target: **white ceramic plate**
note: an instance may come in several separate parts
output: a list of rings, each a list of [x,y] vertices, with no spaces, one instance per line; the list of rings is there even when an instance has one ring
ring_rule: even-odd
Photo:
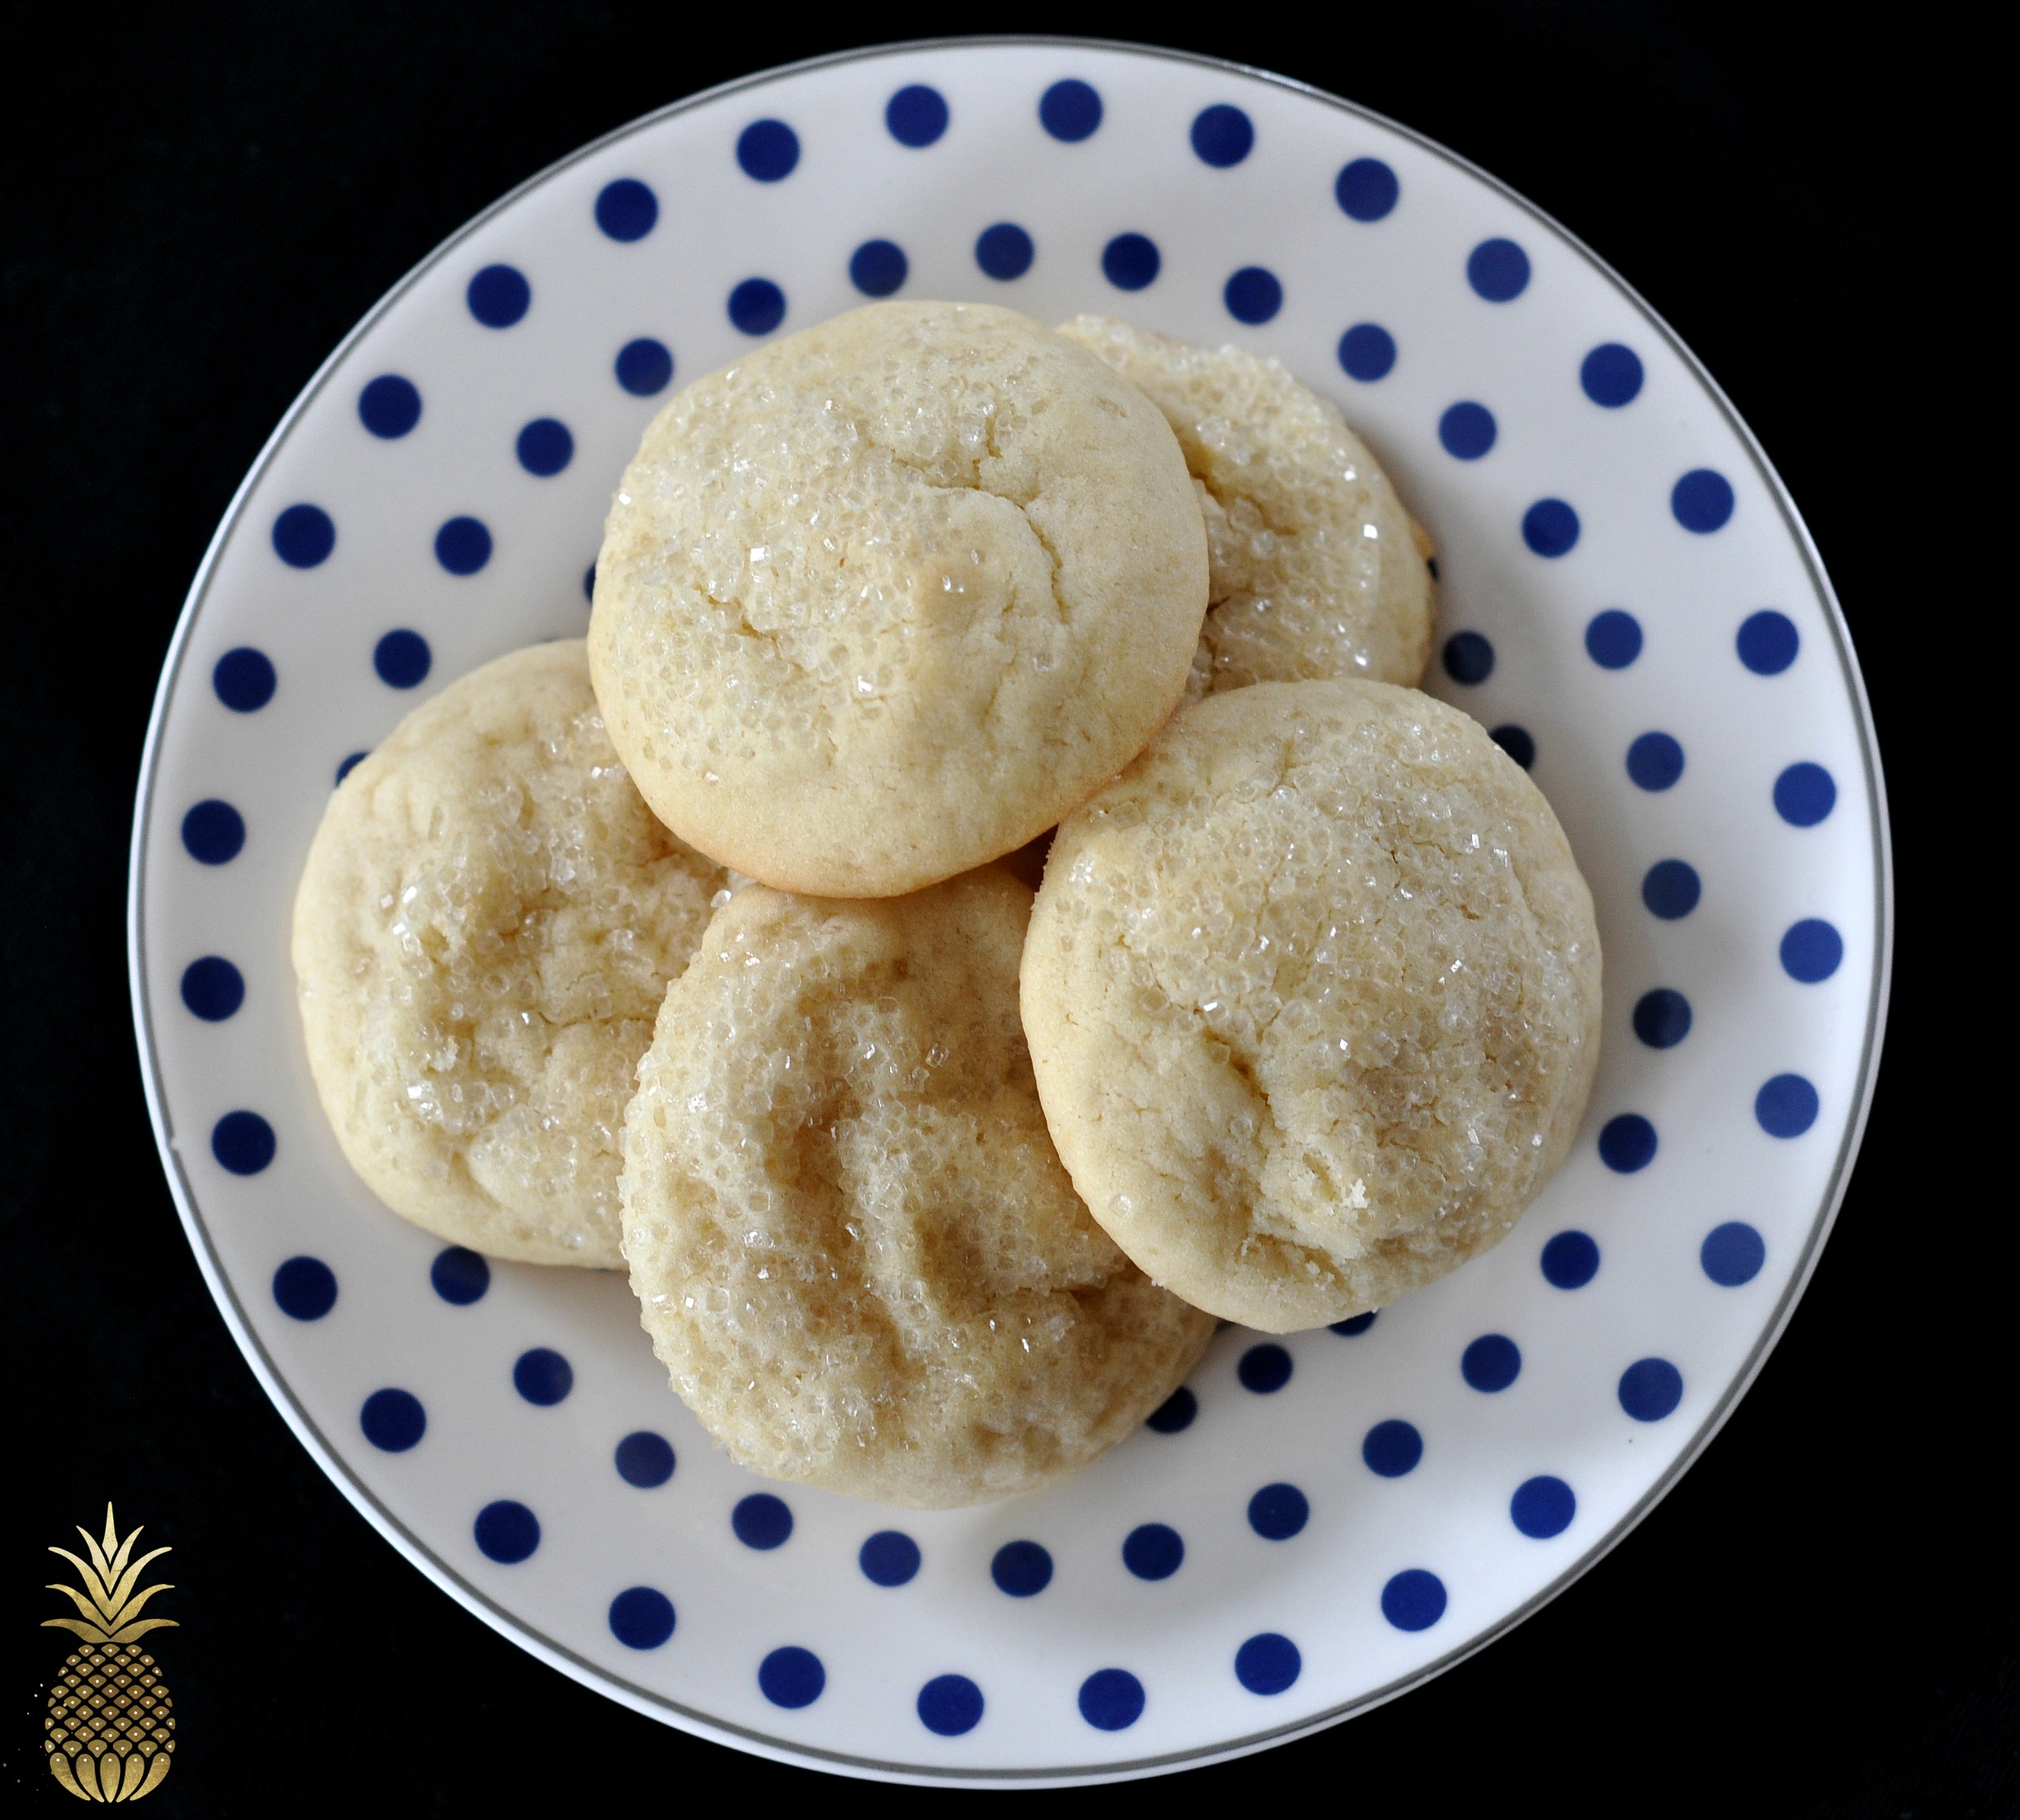
[[[270,1396],[328,1473],[396,1547],[467,1607],[557,1669],[644,1713],[743,1748],[849,1773],[930,1781],[1063,1782],[1143,1773],[1250,1751],[1361,1710],[1452,1664],[1555,1594],[1645,1513],[1726,1416],[1790,1313],[1833,1217],[1866,1111],[1886,991],[1889,873],[1871,724],[1843,623],[1796,513],[1743,425],[1672,334],[1583,247],[1497,183],[1405,130],[1300,86],[1200,59],[1067,42],[1016,41],[880,50],[758,77],[671,107],[563,161],[472,222],[396,288],[333,354],[279,427],[232,505],[196,579],[162,678],[143,769],[132,861],[131,965],[147,1089],[169,1179],[219,1306]],[[294,1012],[286,939],[294,879],[341,762],[379,739],[430,690],[514,646],[585,629],[585,580],[615,476],[674,383],[896,286],[896,295],[1000,300],[1049,322],[1084,310],[1275,356],[1341,403],[1438,540],[1445,592],[1435,688],[1532,755],[1595,890],[1607,958],[1605,1059],[1575,1155],[1502,1247],[1352,1334],[1222,1334],[1192,1380],[1188,1426],[1141,1433],[1059,1489],[977,1511],[902,1513],[753,1478],[719,1454],[664,1384],[621,1278],[450,1258],[381,1207],[347,1170],[314,1101]]]

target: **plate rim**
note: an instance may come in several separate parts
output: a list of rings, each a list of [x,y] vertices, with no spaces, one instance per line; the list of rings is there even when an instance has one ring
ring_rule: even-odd
[[[1233,60],[1125,40],[1038,32],[916,38],[855,47],[762,69],[679,98],[625,123],[548,163],[461,224],[402,275],[348,331],[318,367],[271,432],[229,501],[195,573],[165,654],[143,742],[129,851],[126,955],[136,1046],[150,1123],[177,1213],[213,1301],[261,1388],[317,1466],[373,1529],[440,1590],[501,1636],[577,1683],[645,1716],[717,1743],[802,1768],[925,1786],[1045,1788],[1135,1779],[1242,1757],[1335,1726],[1420,1686],[1494,1643],[1555,1599],[1613,1551],[1680,1481],[1729,1419],[1785,1331],[1836,1221],[1871,1112],[1889,1009],[1894,934],[1893,850],[1876,728],[1848,625],[1820,555],[1789,491],[1740,412],[1682,337],[1615,269],[1570,229],[1504,181],[1437,141],[1373,109],[1299,80]],[[1544,1588],[1433,1661],[1320,1714],[1217,1742],[1119,1763],[1023,1768],[904,1763],[803,1744],[694,1710],[585,1660],[496,1603],[407,1531],[361,1482],[294,1397],[252,1329],[235,1290],[222,1272],[169,1128],[148,1003],[148,980],[141,941],[148,831],[165,713],[220,555],[252,491],[345,356],[418,282],[495,217],[569,168],[684,112],[813,71],[924,52],[1050,47],[1114,53],[1224,72],[1293,93],[1385,130],[1489,187],[1598,269],[1703,387],[1763,482],[1823,604],[1835,658],[1852,705],[1868,801],[1874,876],[1874,958],[1853,1100],[1825,1191],[1787,1285],[1742,1364],[1667,1470],[1617,1522]]]

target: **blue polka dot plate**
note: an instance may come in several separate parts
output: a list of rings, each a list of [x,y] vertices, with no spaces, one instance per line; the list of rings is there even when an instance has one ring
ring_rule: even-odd
[[[1197,58],[1060,41],[879,50],[758,77],[671,107],[562,161],[469,224],[393,290],[327,362],[260,455],[205,557],[167,662],[146,748],[132,860],[131,964],[148,1092],[169,1180],[220,1310],[275,1403],[338,1486],[437,1585],[553,1667],[647,1714],[745,1749],[857,1774],[941,1783],[1045,1783],[1143,1774],[1251,1751],[1346,1718],[1435,1674],[1534,1610],[1627,1531],[1718,1428],[1781,1329],[1825,1240],[1865,1116],[1884,1004],[1890,901],[1884,805],[1870,723],[1845,629],[1795,510],[1742,423],[1677,338],[1593,254],[1496,182],[1405,130],[1297,86]],[[976,1511],[904,1512],[753,1479],[716,1451],[665,1385],[620,1276],[500,1265],[438,1245],[384,1211],[348,1171],[316,1105],[294,1015],[286,941],[294,883],[333,781],[432,689],[516,645],[584,630],[586,579],[614,479],[669,388],[777,334],[884,295],[1000,300],[1048,322],[1085,311],[1274,356],[1341,403],[1439,542],[1443,615],[1433,688],[1480,718],[1551,797],[1595,890],[1607,958],[1605,1057],[1575,1156],[1499,1249],[1380,1315],[1278,1340],[1224,1330],[1188,1386],[1113,1454],[1056,1490]]]

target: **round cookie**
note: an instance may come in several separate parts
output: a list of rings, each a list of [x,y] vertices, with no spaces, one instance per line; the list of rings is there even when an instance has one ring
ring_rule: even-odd
[[[1212,1335],[1212,1320],[1149,1282],[1087,1215],[1049,1139],[1018,1018],[1017,972],[1032,894],[994,866],[896,900],[813,900],[752,886],[719,911],[689,971],[669,989],[625,1127],[625,1245],[645,1326],[678,1393],[738,1461],[762,1472],[891,1503],[934,1508],[970,1504],[1027,1490],[1078,1469],[1133,1429],[1179,1383]]]
[[[1113,318],[1084,316],[1063,325],[1059,333],[1087,348],[1153,399],[1175,431],[1198,489],[1210,549],[1210,602],[1187,698],[1261,682],[1352,678],[1414,686],[1420,681],[1430,656],[1435,605],[1429,537],[1405,510],[1382,469],[1331,403],[1294,378],[1281,364],[1229,347],[1212,352],[1136,330]]]
[[[295,900],[292,953],[309,1056],[319,1096],[348,1160],[395,1212],[440,1236],[495,1256],[538,1263],[620,1267],[619,1127],[666,986],[697,947],[727,875],[654,821],[610,748],[590,688],[582,641],[532,646],[482,667],[417,708],[337,787],[315,836]]]
[[[1013,311],[976,304],[882,303],[766,346],[685,388],[655,418],[620,485],[596,568],[590,663],[613,740],[651,806],[686,840],[740,871],[778,887],[842,898],[897,895],[984,863],[1031,840],[1120,769],[1180,699],[1207,602],[1206,540],[1182,455],[1162,415],[1138,391],[1084,351]]]
[[[1048,1123],[1077,1188],[1106,1230],[1152,1277],[1213,1314],[1274,1332],[1317,1326],[1385,1305],[1500,1240],[1568,1152],[1591,1086],[1600,1038],[1600,952],[1590,895],[1550,806],[1524,772],[1462,713],[1415,692],[1375,683],[1260,684],[1183,708],[1126,772],[1069,819],[1054,839],[1022,964],[1022,1011]]]

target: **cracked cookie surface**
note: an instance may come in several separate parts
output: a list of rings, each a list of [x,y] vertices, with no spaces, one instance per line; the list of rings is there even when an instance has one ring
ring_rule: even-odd
[[[985,305],[887,303],[861,308],[768,346],[685,388],[654,419],[619,486],[597,564],[590,652],[596,689],[615,744],[650,806],[682,837],[739,871],[778,887],[842,898],[896,895],[986,862],[1031,840],[1115,773],[1166,718],[1182,694],[1207,603],[1206,536],[1178,441],[1154,405],[1087,352],[1015,313]]]
[[[620,1268],[619,1130],[668,981],[684,969],[728,879],[723,869],[687,847],[653,817],[612,750],[591,692],[583,641],[568,639],[511,653],[460,679],[417,709],[338,786],[314,838],[296,900],[291,946],[309,1056],[319,1094],[348,1160],[388,1206],[432,1233],[494,1256],[538,1263]]]
[[[1188,699],[1261,682],[1351,678],[1415,686],[1429,660],[1435,606],[1430,538],[1405,510],[1379,462],[1330,402],[1277,363],[1231,347],[1208,350],[1136,330],[1114,318],[1084,315],[1063,325],[1059,333],[1087,348],[1150,397],[1171,422],[1197,487],[1210,542],[1210,604],[1187,690]]]
[[[691,968],[669,990],[625,1126],[625,1245],[645,1324],[678,1393],[737,1460],[763,1473],[893,1503],[936,1507],[970,1504],[1027,1490],[1074,1471],[1131,1432],[1176,1386],[1212,1335],[1212,1320],[1152,1284],[1087,1215],[1050,1140],[1019,1022],[1016,977],[1032,894],[1001,868],[991,867],[900,899],[864,902],[812,900],[750,886],[718,914]]]
[[[1183,708],[1121,777],[1069,818],[1054,841],[1022,962],[1022,1012],[1048,1124],[1076,1186],[1100,1224],[1151,1277],[1212,1313],[1270,1331],[1316,1327],[1385,1305],[1499,1240],[1568,1152],[1589,1091],[1600,1045],[1600,954],[1590,895],[1554,814],[1535,785],[1469,717],[1417,692],[1374,683],[1261,683]]]

